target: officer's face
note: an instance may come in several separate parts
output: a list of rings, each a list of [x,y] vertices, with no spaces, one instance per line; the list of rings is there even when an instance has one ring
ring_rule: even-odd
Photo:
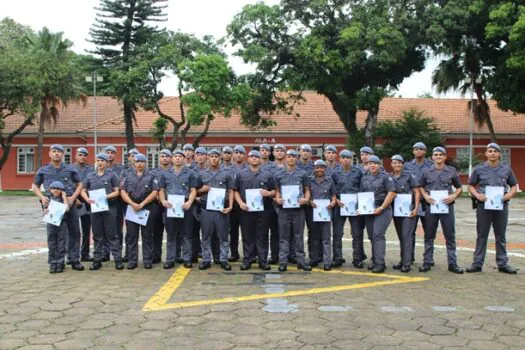
[[[288,165],[291,166],[295,166],[297,162],[297,157],[292,155],[286,155],[286,160]]]
[[[136,161],[135,163],[135,167],[137,171],[143,171],[145,169],[146,163],[142,161]]]
[[[211,167],[217,167],[219,164],[220,160],[220,156],[216,154],[210,154],[208,157],[208,163],[209,163]]]
[[[193,158],[194,154],[194,151],[190,149],[187,149],[183,151],[183,152],[185,156],[185,158],[189,159]]]
[[[373,173],[376,173],[379,169],[380,165],[379,163],[371,162],[367,162],[368,170]]]
[[[274,149],[273,153],[275,158],[279,160],[283,160],[285,156],[285,152],[284,150],[279,148],[280,149]]]
[[[496,161],[500,159],[501,153],[497,150],[493,148],[488,148],[485,153],[486,156],[489,161]]]
[[[253,166],[255,166],[260,165],[262,161],[261,158],[255,156],[251,156],[249,157],[248,158],[248,163]]]
[[[269,159],[270,153],[270,151],[265,148],[261,148],[260,151],[261,155],[263,159]]]
[[[326,160],[331,162],[335,161],[336,157],[336,152],[330,151],[332,150],[326,150],[324,154]]]
[[[116,154],[115,152],[111,151],[107,151],[105,152],[108,157],[110,162],[114,161]]]
[[[107,161],[106,161],[102,159],[97,158],[96,160],[97,168],[101,170],[105,170],[107,166]]]
[[[171,162],[171,157],[165,154],[161,154],[159,158],[159,161],[161,165],[169,165]]]
[[[310,159],[312,154],[310,150],[308,150],[300,149],[299,151],[301,159],[304,160],[308,160]]]
[[[432,158],[436,164],[442,164],[444,163],[446,159],[446,155],[444,153],[440,152],[434,152],[432,156]]]
[[[361,162],[365,164],[367,163],[370,156],[370,154],[369,153],[365,153],[361,152],[360,155]]]
[[[76,156],[76,161],[80,164],[85,164],[87,157],[87,155],[83,153],[77,153]]]
[[[241,152],[237,151],[235,151],[234,154],[234,158],[237,163],[241,163],[243,162],[245,158],[245,154]]]
[[[196,162],[199,164],[204,164],[206,161],[207,155],[202,153],[197,153],[195,157],[196,158]]]
[[[228,152],[223,152],[222,155],[222,159],[227,162],[230,162],[232,158],[232,153]]]
[[[128,160],[129,164],[134,164],[135,162],[135,154],[131,153],[133,154],[129,154],[128,156]]]
[[[318,177],[324,177],[325,173],[325,167],[323,166],[315,166],[314,171],[315,171],[315,175]]]
[[[413,150],[413,154],[415,157],[416,158],[421,158],[425,156],[426,154],[426,149],[422,148],[414,148]]]
[[[391,165],[393,169],[395,172],[399,172],[401,171],[403,167],[403,163],[400,161],[396,160],[392,160],[391,163]]]
[[[173,162],[173,164],[177,166],[181,166],[185,157],[183,155],[179,154],[174,154],[172,158]]]
[[[49,158],[50,156],[51,161],[57,162],[62,161],[64,153],[59,150],[55,149],[51,149],[49,153]]]
[[[50,188],[50,190],[51,194],[55,197],[60,197],[62,192],[60,189],[54,188]]]
[[[352,161],[353,160],[349,157],[345,156],[341,156],[340,158],[340,162],[343,166],[347,166],[351,165]]]

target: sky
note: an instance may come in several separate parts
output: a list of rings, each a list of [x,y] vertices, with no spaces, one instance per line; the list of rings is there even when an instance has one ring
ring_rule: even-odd
[[[89,30],[96,16],[95,6],[99,4],[98,0],[17,0],[2,4],[1,18],[9,17],[22,24],[27,25],[37,31],[46,25],[52,32],[64,32],[64,36],[74,42],[73,50],[78,53],[84,53],[88,50],[93,49],[93,45],[86,40],[89,36]],[[164,23],[165,27],[170,30],[192,33],[198,36],[209,35],[219,38],[226,35],[226,27],[230,22],[234,15],[240,11],[244,5],[256,3],[256,0],[195,0],[189,1],[169,0],[167,9],[168,21]],[[437,64],[438,60],[429,60],[424,70],[414,74],[403,81],[395,95],[405,97],[416,97],[423,93],[430,92],[437,98],[442,97],[455,98],[460,97],[458,93],[453,92],[446,95],[438,95],[431,85],[431,75]],[[172,78],[164,79],[159,88],[167,96],[176,95],[176,81]],[[237,74],[243,74],[249,72],[251,67],[243,63],[239,58],[230,56],[230,64]],[[280,0],[265,0],[267,4],[277,4]]]

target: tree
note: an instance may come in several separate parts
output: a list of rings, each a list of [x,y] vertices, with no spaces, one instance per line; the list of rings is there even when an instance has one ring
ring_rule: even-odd
[[[26,37],[28,45],[28,50],[36,57],[38,65],[38,70],[41,82],[41,91],[39,99],[40,104],[39,129],[37,139],[37,144],[36,163],[39,168],[42,164],[43,154],[43,146],[45,126],[52,122],[56,123],[60,115],[60,109],[62,106],[66,107],[69,102],[81,100],[84,104],[87,102],[87,95],[82,91],[81,84],[84,78],[79,67],[74,64],[76,54],[70,49],[73,44],[71,41],[63,38],[63,32],[53,33],[45,27],[35,35],[30,35]]]
[[[426,117],[423,111],[419,111],[411,108],[410,110],[403,112],[402,118],[394,121],[383,121],[379,123],[376,132],[376,136],[382,139],[382,146],[376,149],[381,158],[386,156],[390,157],[395,154],[400,154],[407,160],[412,158],[412,148],[413,144],[420,141],[424,143],[430,150],[437,146],[441,146],[442,142],[438,129],[435,125],[433,119]]]
[[[93,53],[99,56],[103,62],[103,66],[111,72],[108,78],[111,94],[118,97],[122,103],[128,149],[134,148],[133,122],[135,118],[135,111],[140,103],[141,99],[140,89],[143,82],[138,80],[136,75],[132,73],[133,64],[137,62],[135,58],[141,45],[146,45],[158,33],[164,31],[156,26],[151,25],[147,23],[166,21],[166,16],[165,12],[167,0],[100,0],[100,6],[96,8],[99,12],[90,31],[90,41],[98,46]]]
[[[251,115],[253,125],[265,120],[260,112],[271,114],[274,110],[286,106],[289,99],[285,101],[279,98],[278,91],[299,91],[299,93],[287,94],[288,98],[298,96],[302,90],[312,89],[326,96],[349,134],[353,136],[357,131],[356,116],[358,109],[365,109],[369,112],[367,138],[371,143],[380,102],[390,89],[394,89],[413,72],[423,70],[425,58],[425,34],[427,8],[431,5],[429,1],[410,0],[406,1],[382,0],[283,0],[281,5],[269,6],[264,4],[248,5],[235,17],[228,27],[228,33],[231,43],[239,47],[237,54],[247,62],[256,64],[256,72],[246,78],[257,94],[250,108],[242,112]]]
[[[417,94],[417,98],[422,99],[430,99],[434,98],[433,94],[431,92],[427,91],[426,91],[422,93],[418,95]]]

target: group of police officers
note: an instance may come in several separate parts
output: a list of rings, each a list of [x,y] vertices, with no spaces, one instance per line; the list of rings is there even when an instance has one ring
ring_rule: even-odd
[[[419,219],[424,229],[424,259],[419,271],[427,272],[434,266],[434,243],[439,222],[445,238],[449,272],[461,274],[464,270],[458,266],[456,255],[454,202],[463,190],[456,169],[446,164],[447,152],[443,147],[433,148],[430,160],[426,158],[427,148],[421,141],[413,145],[414,160],[406,162],[400,154],[391,157],[392,173],[387,173],[370,147],[360,148],[361,165],[352,165],[352,151],[342,150],[338,155],[336,147],[329,145],[324,148],[324,160],[311,161],[312,149],[308,144],[301,145],[298,152],[279,143],[272,149],[267,143],[248,153],[242,145],[209,150],[187,144],[181,149],[160,151],[158,168],[148,170],[146,156],[133,149],[128,152],[128,164],[123,166],[116,160],[117,148],[110,146],[96,156],[96,167],[87,164],[88,149],[81,147],[77,149],[75,164],[67,165],[63,163],[64,149],[60,144],[52,145],[49,153],[50,163],[36,172],[33,189],[45,210],[51,199],[65,202],[69,206],[60,226],[47,225],[50,273],[64,272],[65,259],[75,271],[85,270],[82,261],[91,261],[90,270],[99,270],[112,254],[117,270],[137,268],[140,233],[144,268],[149,269],[161,262],[164,232],[167,240],[164,269],[174,268],[178,263],[189,269],[200,259],[199,270],[207,270],[214,262],[226,271],[231,270],[230,262],[240,261],[239,241],[242,236],[242,270],[249,270],[255,262],[263,270],[270,270],[272,264],[278,264],[278,271],[285,272],[289,263],[296,264],[298,269],[308,271],[321,264],[325,271],[344,265],[343,240],[345,222],[349,221],[352,238],[352,266],[362,269],[367,258],[363,242],[365,228],[372,247],[369,269],[376,273],[385,272],[386,231],[393,220],[400,243],[400,259],[393,267],[405,273],[410,271],[415,259],[415,234]],[[501,163],[501,150],[499,145],[490,142],[485,151],[487,161],[474,169],[468,184],[469,191],[476,205],[477,237],[473,263],[466,271],[470,273],[482,271],[490,228],[494,231],[496,243],[496,261],[500,272],[514,274],[518,271],[508,264],[505,235],[508,219],[508,203],[517,190],[517,181],[511,168]],[[374,214],[366,215],[344,216],[341,195],[374,192]],[[504,186],[503,211],[484,209],[486,186]],[[393,202],[397,194],[413,194],[410,216],[393,216]],[[110,210],[90,213],[90,206],[95,203],[88,191],[105,189]],[[429,207],[436,202],[430,193],[437,190],[450,194],[443,201],[448,207],[448,213],[432,214]],[[283,206],[283,185],[299,187],[298,206]],[[208,194],[213,189],[224,189],[225,199],[218,210],[207,209]],[[319,200],[328,200],[331,222],[314,220],[313,213]],[[251,211],[246,198],[247,190],[259,190],[263,200],[263,211]],[[184,196],[183,217],[171,217],[166,211],[174,205],[169,200],[170,195]],[[126,210],[150,212],[145,226],[125,218]],[[307,228],[307,261],[304,244],[305,223]],[[90,256],[91,230],[94,243],[93,257]]]

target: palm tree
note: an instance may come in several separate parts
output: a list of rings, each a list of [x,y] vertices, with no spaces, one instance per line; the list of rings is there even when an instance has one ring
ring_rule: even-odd
[[[60,115],[60,108],[67,107],[67,104],[72,101],[80,101],[85,105],[87,101],[87,95],[82,91],[81,82],[82,77],[79,67],[74,64],[75,53],[70,49],[73,44],[71,41],[63,38],[63,32],[54,33],[50,32],[48,28],[45,27],[35,35],[27,36],[26,39],[29,49],[39,56],[39,66],[43,83],[43,88],[39,97],[41,108],[39,119],[39,128],[37,140],[37,166],[41,167],[43,156],[43,145],[45,129],[45,125],[56,124]]]

